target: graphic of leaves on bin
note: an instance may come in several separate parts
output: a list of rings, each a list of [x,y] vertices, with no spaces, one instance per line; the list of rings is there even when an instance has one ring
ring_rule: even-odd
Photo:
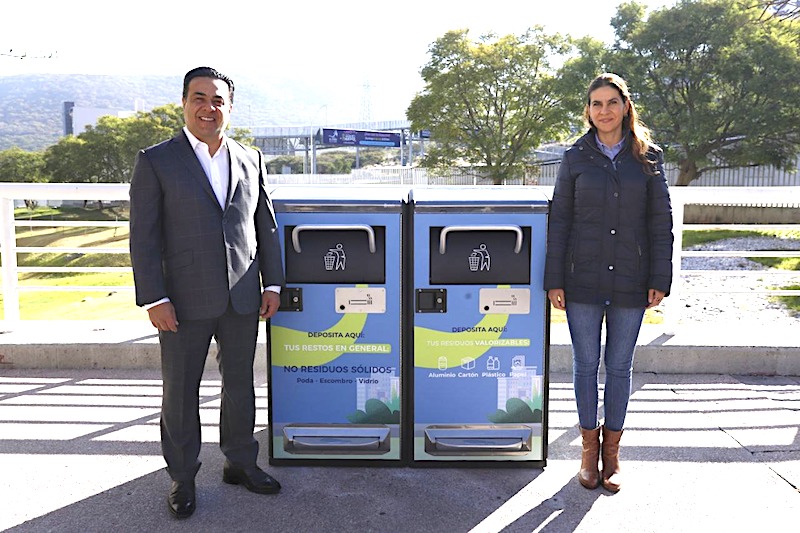
[[[347,416],[348,421],[355,424],[400,424],[400,415],[399,411],[391,411],[389,407],[383,402],[377,399],[368,399],[365,403],[365,410],[358,410]]]
[[[519,398],[509,398],[506,403],[506,411],[499,409],[487,417],[489,421],[496,423],[542,423],[542,411],[539,409],[532,410],[530,406],[523,400]]]

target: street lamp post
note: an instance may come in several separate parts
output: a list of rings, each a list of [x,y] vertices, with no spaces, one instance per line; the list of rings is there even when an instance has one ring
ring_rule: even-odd
[[[317,173],[316,146],[316,141],[315,128],[314,124],[319,113],[324,107],[325,111],[325,124],[327,124],[327,111],[328,105],[324,104],[319,107],[312,117],[310,123],[309,140],[311,147],[311,166],[310,173],[313,175]]]

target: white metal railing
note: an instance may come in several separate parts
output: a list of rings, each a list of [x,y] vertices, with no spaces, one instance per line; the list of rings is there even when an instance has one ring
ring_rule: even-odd
[[[800,186],[790,187],[670,187],[673,212],[674,243],[673,252],[673,291],[671,297],[664,300],[664,323],[666,332],[674,332],[677,328],[684,305],[684,288],[682,282],[683,278],[690,275],[734,275],[744,277],[765,276],[764,270],[748,271],[715,271],[711,270],[695,271],[683,271],[681,265],[681,258],[696,256],[712,257],[716,256],[739,257],[800,257],[800,252],[766,251],[683,251],[683,232],[689,228],[697,230],[714,228],[751,229],[767,228],[776,229],[800,229],[800,225],[775,225],[743,224],[717,225],[684,224],[684,213],[686,204],[715,205],[743,205],[796,204],[800,203]],[[781,295],[800,296],[800,290],[763,289],[765,290],[747,290],[747,294],[766,293],[777,296]],[[735,291],[720,288],[719,290],[698,290],[697,293],[734,293]],[[798,276],[798,271],[773,271],[769,273],[785,276]]]
[[[19,292],[24,291],[106,291],[110,287],[90,286],[71,286],[67,287],[26,285],[22,288],[19,284],[19,273],[28,272],[130,272],[130,267],[19,267],[17,261],[17,254],[34,252],[63,253],[128,253],[128,248],[84,247],[75,248],[67,247],[16,247],[16,228],[40,226],[55,227],[127,227],[128,222],[96,221],[36,221],[14,220],[14,200],[89,200],[112,201],[127,200],[129,196],[129,184],[53,184],[31,183],[0,183],[0,221],[2,228],[0,235],[0,253],[2,260],[2,277],[4,312],[4,321],[16,321],[20,320],[19,301]],[[133,287],[114,286],[114,290],[132,290]]]
[[[128,222],[94,221],[27,221],[14,219],[14,200],[91,200],[112,201],[127,200],[129,196],[129,184],[64,184],[0,183],[0,250],[2,261],[2,281],[5,321],[19,321],[19,292],[25,291],[47,290],[74,291],[108,290],[107,286],[80,286],[60,287],[27,285],[19,287],[19,273],[27,272],[129,272],[131,267],[19,267],[16,254],[30,252],[69,253],[128,253],[128,248],[82,247],[78,248],[58,247],[16,247],[16,228],[38,226],[61,227],[126,227]],[[751,257],[800,257],[800,252],[788,251],[682,251],[682,233],[689,226],[693,229],[724,228],[741,229],[755,229],[767,227],[775,229],[800,229],[800,225],[688,225],[683,223],[685,204],[758,204],[800,204],[800,187],[671,187],[675,238],[674,249],[674,288],[672,297],[665,300],[665,326],[667,330],[675,330],[683,307],[681,277],[691,275],[711,275],[764,276],[765,271],[682,271],[680,258],[698,256]],[[800,290],[746,290],[750,294],[761,292],[776,295],[800,296]],[[771,270],[769,275],[784,276],[797,276],[799,272]],[[548,197],[552,198],[552,187],[539,187]],[[734,293],[738,291],[722,289],[716,291],[694,291]],[[114,290],[132,290],[133,287],[114,286]]]

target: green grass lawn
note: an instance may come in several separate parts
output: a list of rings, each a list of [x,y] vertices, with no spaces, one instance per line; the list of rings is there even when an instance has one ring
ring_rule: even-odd
[[[20,292],[20,315],[22,320],[147,320],[147,313],[135,305],[133,290],[115,290],[115,286],[133,286],[133,281],[131,273],[88,273],[84,274],[22,274],[19,283],[20,287],[31,286],[106,286],[109,290],[97,291],[79,291],[74,292],[41,290]],[[4,318],[3,297],[0,293],[0,319]]]
[[[104,286],[109,290],[76,292],[52,291],[24,291],[20,293],[20,313],[23,320],[147,320],[147,312],[135,306],[133,290],[114,290],[114,287],[133,286],[132,273],[22,273],[19,280],[20,286]],[[97,228],[49,227],[17,227],[17,246],[114,247],[128,250],[128,227]],[[17,254],[19,266],[106,266],[127,267],[131,265],[128,253],[112,254],[40,254]],[[15,210],[16,220],[128,220],[126,208],[115,207],[106,209],[69,207],[59,208],[41,207],[33,210],[23,208]],[[767,236],[787,238],[800,238],[800,230],[741,230],[704,230],[683,232],[683,248],[731,237],[754,236]],[[800,258],[751,258],[770,267],[790,270],[800,270]],[[788,296],[774,297],[795,312],[800,312],[800,297]],[[645,323],[662,323],[662,309],[656,308],[645,311]],[[551,322],[566,322],[564,312],[552,310]],[[0,292],[0,320],[4,314]],[[797,285],[783,287],[789,289],[800,289]]]

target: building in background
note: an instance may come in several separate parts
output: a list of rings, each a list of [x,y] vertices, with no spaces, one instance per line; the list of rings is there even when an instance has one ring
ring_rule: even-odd
[[[120,118],[127,118],[132,116],[139,111],[145,111],[144,99],[135,99],[133,110],[123,110],[107,108],[99,108],[76,106],[75,102],[69,101],[63,102],[63,111],[64,135],[79,135],[85,131],[87,126],[94,126],[100,117],[108,115]]]

